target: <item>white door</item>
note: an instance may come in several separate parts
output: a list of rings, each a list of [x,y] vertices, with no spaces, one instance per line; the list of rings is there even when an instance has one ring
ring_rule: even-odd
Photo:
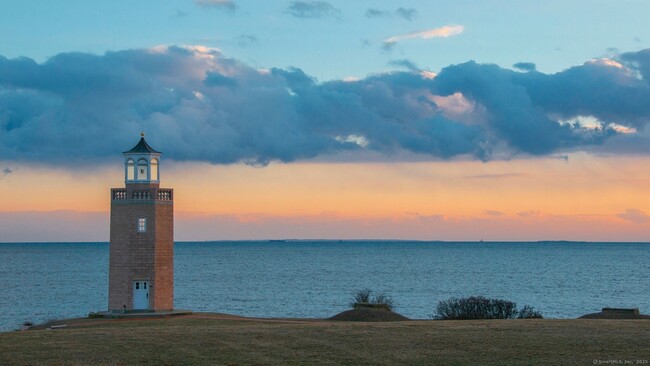
[[[149,285],[148,281],[133,281],[133,309],[138,310],[149,309]]]

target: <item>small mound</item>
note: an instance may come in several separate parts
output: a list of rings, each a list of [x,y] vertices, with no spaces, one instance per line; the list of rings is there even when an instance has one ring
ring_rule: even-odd
[[[342,321],[353,321],[374,322],[397,321],[404,321],[409,319],[401,315],[394,312],[382,309],[368,308],[355,308],[357,309],[348,310],[340,313],[332,317],[328,318],[329,320]]]
[[[603,308],[601,312],[584,315],[578,318],[581,319],[650,319],[650,315],[640,314],[638,308],[625,309],[617,308]]]
[[[579,319],[650,319],[650,315],[640,314],[619,313],[607,312],[599,312],[597,313],[587,314],[579,317]]]

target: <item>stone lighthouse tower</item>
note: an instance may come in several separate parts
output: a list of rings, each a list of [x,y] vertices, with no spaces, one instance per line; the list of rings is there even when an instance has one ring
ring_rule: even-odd
[[[149,146],[141,133],[141,139],[132,149],[123,153],[124,157],[125,188],[111,188],[109,287],[109,311],[160,311],[173,309],[173,190],[159,187],[161,153]]]

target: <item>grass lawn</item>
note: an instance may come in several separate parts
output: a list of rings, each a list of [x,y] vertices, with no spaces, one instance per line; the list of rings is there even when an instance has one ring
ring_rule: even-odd
[[[362,322],[339,322],[323,320],[253,319],[223,315],[198,313],[193,315],[148,319],[83,319],[60,321],[67,327],[60,329],[41,329],[0,334],[0,365],[164,365],[333,364],[356,365],[362,364],[479,365],[569,365],[618,364],[611,361],[637,365],[650,365],[650,320],[535,320],[416,321],[370,323]]]

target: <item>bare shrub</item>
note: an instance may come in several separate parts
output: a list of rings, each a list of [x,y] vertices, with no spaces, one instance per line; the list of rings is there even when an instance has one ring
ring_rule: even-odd
[[[541,313],[537,312],[531,307],[527,305],[519,312],[515,302],[499,299],[491,299],[481,296],[474,296],[466,298],[451,298],[447,300],[439,302],[436,308],[436,313],[431,317],[435,319],[450,320],[487,319],[542,318]]]
[[[385,306],[389,310],[393,310],[394,306],[393,298],[383,293],[380,293],[376,295],[372,295],[372,290],[366,288],[361,290],[356,291],[353,296],[353,300],[350,305],[354,308],[354,304],[359,303],[377,304],[381,304]]]
[[[393,298],[382,293],[381,293],[373,297],[370,302],[376,304],[381,304],[385,305],[388,309],[389,310],[393,310],[394,306],[394,303]]]
[[[543,317],[541,313],[537,311],[535,311],[533,307],[528,305],[525,305],[519,313],[517,317],[519,319],[543,319]]]
[[[367,288],[366,289],[358,290],[354,293],[353,298],[353,303],[369,303],[372,290],[371,290]]]

